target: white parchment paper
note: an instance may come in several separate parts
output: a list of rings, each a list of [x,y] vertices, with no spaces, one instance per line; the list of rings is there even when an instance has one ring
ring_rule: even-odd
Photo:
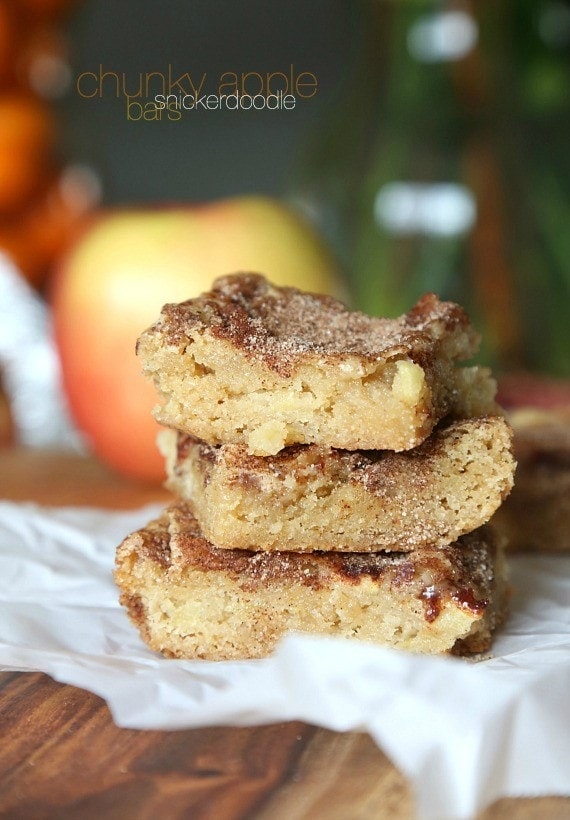
[[[118,726],[147,729],[169,729],[216,725],[249,725],[299,719],[338,731],[367,730],[412,783],[419,817],[436,820],[468,818],[500,796],[570,795],[570,557],[560,556],[525,556],[511,559],[511,577],[514,590],[509,621],[496,639],[491,659],[475,663],[448,657],[415,656],[358,642],[292,635],[284,640],[270,659],[247,662],[168,661],[147,650],[119,606],[112,576],[115,548],[123,537],[158,514],[158,506],[122,513],[91,509],[43,509],[32,505],[0,502],[0,668],[7,670],[39,670],[104,697]]]

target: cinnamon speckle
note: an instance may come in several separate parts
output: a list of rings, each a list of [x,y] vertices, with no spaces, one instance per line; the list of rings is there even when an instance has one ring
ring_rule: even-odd
[[[290,376],[307,353],[318,355],[329,363],[352,355],[374,362],[408,356],[425,367],[435,358],[438,340],[445,333],[470,329],[469,319],[461,307],[451,302],[441,302],[433,293],[421,299],[410,312],[396,319],[377,318],[349,309],[341,302],[328,296],[301,291],[288,287],[275,287],[259,274],[241,273],[216,279],[211,291],[182,303],[164,305],[160,319],[147,333],[161,332],[169,345],[184,346],[194,333],[207,331],[214,337],[228,341],[247,357],[263,362],[265,366],[285,377]],[[465,351],[467,356],[472,355],[476,344],[474,336],[472,349]]]

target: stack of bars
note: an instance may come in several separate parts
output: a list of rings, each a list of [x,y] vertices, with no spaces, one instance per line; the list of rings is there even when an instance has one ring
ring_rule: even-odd
[[[163,402],[155,413],[165,428],[158,438],[176,500],[157,520],[127,537],[118,549],[115,575],[124,607],[150,647],[170,657],[216,659],[266,657],[285,633],[300,632],[360,639],[417,652],[479,653],[487,650],[505,611],[506,583],[503,551],[487,522],[511,489],[514,469],[510,428],[494,402],[495,383],[485,368],[459,366],[476,352],[479,340],[462,308],[428,294],[399,319],[380,319],[349,310],[333,298],[275,286],[256,274],[238,274],[217,280],[211,292],[179,304],[165,306],[158,321],[139,338],[137,351]]]

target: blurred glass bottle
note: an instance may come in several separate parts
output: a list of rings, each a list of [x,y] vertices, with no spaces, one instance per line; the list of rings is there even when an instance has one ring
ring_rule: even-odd
[[[318,220],[344,262],[354,305],[374,314],[395,315],[407,309],[424,291],[431,290],[465,305],[483,335],[482,359],[503,370],[528,368],[570,376],[570,85],[569,80],[570,6],[560,0],[477,0],[362,0],[350,4],[354,51],[344,84],[306,149],[295,191],[296,197]]]

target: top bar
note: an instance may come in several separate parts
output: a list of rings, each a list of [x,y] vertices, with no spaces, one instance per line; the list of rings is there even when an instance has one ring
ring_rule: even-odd
[[[495,412],[495,384],[486,368],[461,368],[455,363],[470,358],[477,350],[479,338],[463,309],[452,302],[442,302],[433,294],[425,294],[409,312],[396,319],[375,318],[352,310],[333,298],[273,285],[259,274],[237,274],[216,280],[211,291],[182,303],[165,305],[158,321],[141,335],[136,346],[146,374],[153,380],[164,403],[154,411],[158,422],[212,443],[244,443],[252,455],[273,455],[290,444],[313,443],[344,449],[374,449],[407,450],[420,444],[444,415],[467,417]]]

